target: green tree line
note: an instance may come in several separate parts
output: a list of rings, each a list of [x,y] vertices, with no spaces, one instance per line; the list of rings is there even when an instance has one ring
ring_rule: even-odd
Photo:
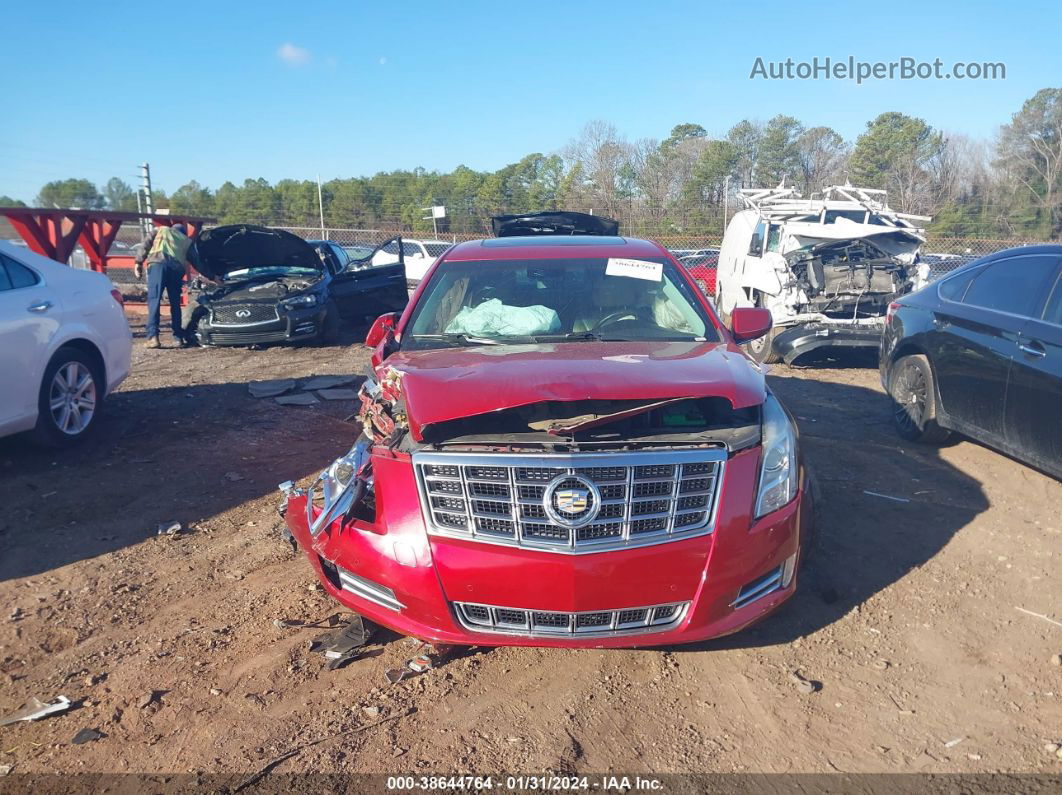
[[[934,216],[930,233],[950,237],[1015,237],[1056,240],[1062,233],[1062,88],[1044,88],[1022,104],[991,142],[932,128],[926,121],[895,111],[880,114],[851,142],[827,126],[812,126],[783,114],[764,121],[742,120],[721,137],[712,137],[699,123],[679,123],[664,140],[629,140],[611,124],[593,121],[559,153],[533,153],[496,171],[478,171],[462,165],[448,173],[418,169],[382,172],[372,176],[329,180],[321,188],[325,226],[336,228],[396,229],[423,234],[433,229],[422,208],[440,204],[446,206],[448,231],[461,234],[487,234],[493,214],[548,209],[590,210],[619,219],[628,232],[650,235],[718,233],[725,201],[735,208],[734,190],[744,187],[796,186],[808,197],[827,185],[845,183],[888,190],[890,203],[897,210]],[[155,191],[155,206],[179,213],[215,217],[221,222],[250,222],[294,226],[319,225],[318,186],[314,180],[284,179],[276,183],[248,178],[240,186],[229,181],[214,190],[193,180],[168,195]],[[117,176],[100,188],[82,178],[47,183],[36,198],[39,206],[136,209],[136,192]],[[0,206],[16,201],[0,195]]]

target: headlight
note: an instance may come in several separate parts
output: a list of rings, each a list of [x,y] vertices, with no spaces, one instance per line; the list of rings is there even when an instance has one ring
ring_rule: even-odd
[[[763,406],[761,467],[755,514],[757,519],[786,505],[796,496],[798,477],[797,465],[796,436],[793,426],[781,405],[773,396],[769,395]]]
[[[307,501],[307,517],[312,536],[316,537],[336,519],[350,513],[364,497],[372,482],[370,470],[371,456],[371,444],[363,435],[347,454],[333,462],[310,488]],[[323,502],[320,514],[314,519],[313,514],[314,501],[318,483],[322,486]]]
[[[282,300],[280,304],[287,308],[298,308],[315,306],[319,303],[319,299],[317,295],[312,293],[300,295]]]

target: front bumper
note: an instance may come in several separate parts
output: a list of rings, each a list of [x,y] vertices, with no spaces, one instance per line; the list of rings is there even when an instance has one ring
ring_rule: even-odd
[[[335,522],[315,539],[308,526],[305,493],[293,492],[286,510],[287,526],[307,556],[325,590],[341,604],[393,630],[434,643],[491,646],[509,645],[598,648],[671,645],[696,642],[733,633],[765,616],[791,596],[796,586],[795,568],[811,526],[811,495],[802,470],[798,496],[784,508],[750,523],[759,459],[758,447],[730,458],[720,496],[716,529],[709,535],[643,547],[579,555],[561,555],[430,535],[426,532],[410,458],[389,453],[372,457],[378,522]],[[535,631],[531,621],[544,616],[570,616],[571,632]],[[583,617],[609,613],[612,629],[580,631]],[[488,618],[477,625],[459,605],[486,606]],[[673,620],[652,611],[667,604],[676,606]],[[789,565],[786,580],[770,578]]]
[[[799,356],[819,348],[831,346],[852,347],[879,347],[884,325],[850,325],[827,323],[808,323],[788,328],[773,339],[773,349],[788,365]]]
[[[320,336],[325,326],[326,307],[322,306],[278,311],[278,319],[266,322],[242,326],[238,325],[215,325],[210,322],[209,314],[200,321],[197,329],[200,343],[204,345],[223,346],[234,346],[311,340]]]

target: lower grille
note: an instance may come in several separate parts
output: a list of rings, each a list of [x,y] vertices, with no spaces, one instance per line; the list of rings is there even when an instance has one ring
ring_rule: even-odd
[[[280,319],[275,305],[269,304],[223,304],[212,307],[211,312],[211,325],[244,326],[272,322]]]
[[[413,457],[427,526],[430,533],[479,541],[574,554],[649,545],[711,533],[726,457],[723,450],[705,448],[628,453],[600,453],[533,455],[416,452]]]
[[[465,628],[472,631],[525,636],[569,636],[598,635],[605,636],[664,631],[675,627],[684,618],[690,603],[686,602],[652,606],[612,610],[581,612],[540,611],[460,602],[454,602],[453,607],[459,623]]]

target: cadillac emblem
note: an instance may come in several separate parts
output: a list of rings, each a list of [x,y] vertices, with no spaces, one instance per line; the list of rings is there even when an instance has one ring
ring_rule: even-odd
[[[566,474],[557,477],[547,485],[543,497],[543,507],[550,520],[559,525],[566,527],[580,527],[593,521],[598,515],[601,505],[600,492],[592,482],[583,476]]]

